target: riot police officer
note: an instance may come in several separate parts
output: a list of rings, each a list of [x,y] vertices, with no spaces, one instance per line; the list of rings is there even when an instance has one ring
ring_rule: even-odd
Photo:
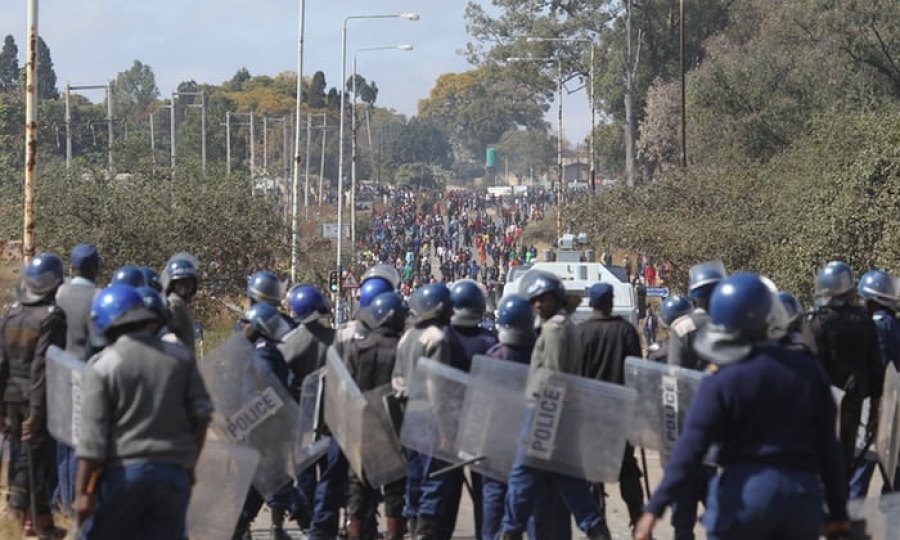
[[[689,314],[693,309],[691,302],[686,298],[680,295],[673,295],[664,299],[661,306],[661,321],[664,326],[670,328],[674,321],[681,317]],[[649,347],[648,359],[663,363],[667,363],[668,348],[669,340],[659,344],[657,348]]]
[[[67,325],[64,312],[55,305],[55,296],[64,279],[63,263],[56,255],[41,252],[28,263],[15,301],[0,322],[0,390],[4,394],[0,416],[10,427],[11,445],[21,443],[26,453],[18,458],[10,482],[9,506],[14,518],[25,527],[27,535],[37,534],[49,538],[62,538],[66,533],[55,527],[50,507],[50,499],[53,488],[55,443],[47,431],[46,370],[46,354],[50,344],[64,349],[66,342]],[[31,514],[28,525],[25,523],[26,513]]]
[[[137,266],[126,265],[119,268],[115,271],[109,284],[109,286],[118,285],[125,285],[135,288],[148,286],[145,275]]]
[[[346,346],[348,370],[362,393],[391,383],[398,343],[405,326],[408,309],[402,297],[397,292],[385,292],[375,298],[370,304],[367,315],[371,330],[363,339],[353,341]],[[370,517],[374,516],[379,493],[365,481],[349,471],[349,496],[347,511],[349,519],[347,529],[348,540],[376,540],[377,530]],[[387,540],[401,540],[406,532],[406,524],[403,514],[405,480],[401,479],[383,487],[385,513],[387,529]]]
[[[520,291],[533,306],[541,320],[541,329],[530,361],[531,375],[529,379],[526,394],[532,404],[539,393],[541,378],[534,375],[544,370],[580,375],[584,370],[584,359],[579,346],[577,333],[569,315],[576,305],[570,305],[563,283],[557,276],[548,272],[532,270],[521,282]],[[563,475],[539,471],[525,465],[525,447],[520,444],[512,467],[506,499],[506,510],[502,525],[502,538],[517,540],[522,538],[539,493],[555,488],[574,517],[579,528],[586,533],[590,540],[609,540],[610,533],[596,499],[591,495],[588,483],[584,480]],[[524,424],[529,425],[533,410],[533,405]]]
[[[870,314],[875,325],[881,359],[884,366],[893,365],[895,369],[900,367],[900,325],[895,314],[897,310],[897,291],[894,279],[884,271],[872,270],[863,274],[858,286],[858,293],[866,310]],[[852,473],[850,480],[850,498],[865,497],[876,465],[875,459],[864,458]],[[891,486],[897,489],[900,474],[895,473],[895,477],[884,483],[883,492],[889,491]],[[869,414],[875,414],[870,405]]]
[[[770,321],[780,305],[774,292],[755,274],[739,273],[725,278],[713,292],[709,306],[710,323],[701,329],[694,346],[717,368],[713,374],[703,379],[689,409],[685,425],[667,465],[663,481],[652,496],[635,531],[634,540],[649,540],[654,524],[698,470],[713,443],[719,447],[716,456],[719,472],[709,486],[709,496],[703,520],[711,540],[787,538],[794,540],[817,540],[823,529],[823,506],[828,507],[826,534],[848,533],[844,471],[834,429],[836,411],[826,374],[816,360],[806,353],[784,348],[769,338]]]
[[[100,540],[123,538],[185,538],[187,506],[191,496],[193,471],[204,443],[213,408],[193,355],[183,344],[165,342],[156,336],[161,322],[158,314],[145,308],[141,296],[131,286],[110,286],[98,295],[92,306],[93,330],[107,342],[107,347],[91,359],[83,374],[84,395],[81,430],[78,442],[78,465],[76,510],[79,520],[89,518],[84,530],[86,538]],[[94,476],[99,478],[96,501],[89,490]]]
[[[823,266],[817,276],[814,295],[815,309],[804,319],[802,332],[804,342],[823,365],[833,384],[845,391],[840,410],[840,438],[846,470],[844,475],[849,476],[855,459],[855,448],[863,401],[868,397],[874,405],[881,396],[884,366],[879,352],[876,328],[869,313],[854,302],[856,293],[852,269],[845,262],[835,261]],[[869,417],[868,432],[874,433],[877,416],[873,414]]]
[[[194,261],[184,256],[177,256],[168,262],[160,277],[169,313],[168,323],[171,330],[178,338],[184,344],[195,354],[194,335],[194,321],[190,311],[189,305],[197,291],[198,281],[198,270]]]

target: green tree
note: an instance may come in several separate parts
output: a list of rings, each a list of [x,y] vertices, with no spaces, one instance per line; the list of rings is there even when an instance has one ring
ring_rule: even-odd
[[[44,100],[58,99],[59,95],[57,87],[57,77],[53,65],[50,50],[43,38],[38,37],[38,48],[37,53],[38,67],[37,65],[38,91],[39,99]]]
[[[243,90],[243,85],[252,78],[246,67],[241,67],[235,74],[229,82],[224,85],[228,91],[237,92]]]
[[[3,47],[0,51],[0,92],[8,92],[16,90],[20,71],[18,59],[18,48],[12,35],[5,35]]]
[[[155,80],[155,76],[151,67],[136,59],[129,70],[118,73],[112,87],[114,114],[117,118],[122,118],[129,128],[134,129],[138,126],[146,124],[150,110],[150,106],[159,96],[159,91]]]
[[[423,119],[413,118],[407,123],[399,126],[383,156],[384,162],[389,171],[397,173],[404,165],[413,164],[422,164],[448,169],[453,165],[452,147],[446,133],[436,124]]]

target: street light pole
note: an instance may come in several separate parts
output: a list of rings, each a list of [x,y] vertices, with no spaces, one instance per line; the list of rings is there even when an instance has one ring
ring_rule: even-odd
[[[298,52],[298,60],[296,94],[296,107],[295,112],[296,128],[294,144],[295,153],[292,179],[291,224],[291,283],[296,285],[297,281],[299,227],[297,215],[297,205],[299,185],[299,179],[301,160],[301,111],[302,89],[303,55],[303,50],[305,26],[305,0],[300,0],[299,7]],[[308,206],[305,198],[305,205],[308,213]]]
[[[686,169],[687,165],[686,124],[686,110],[685,87],[685,28],[684,19],[685,13],[684,0],[680,0],[679,5],[680,46],[680,98],[681,120],[680,124],[681,146],[681,167]]]
[[[351,206],[351,268],[356,262],[356,203],[357,181],[356,170],[357,172],[357,124],[356,120],[357,96],[357,61],[359,52],[365,52],[389,50],[393,50],[410,51],[414,49],[412,45],[405,44],[403,45],[381,46],[365,47],[356,49],[353,56],[351,86],[352,101],[351,112],[351,194],[350,198]]]
[[[338,280],[335,305],[335,317],[338,324],[343,322],[341,299],[343,278],[342,273],[343,200],[344,119],[346,103],[346,46],[348,21],[356,19],[376,19],[403,18],[416,22],[420,16],[416,13],[400,13],[395,14],[357,15],[345,17],[342,26],[340,98],[339,145],[338,170],[338,181],[337,239],[337,248],[336,261]]]
[[[557,200],[557,238],[560,238],[562,234],[562,216],[561,212],[562,202],[563,165],[562,160],[563,111],[562,106],[563,90],[562,67],[560,56],[554,57],[537,58],[525,57],[509,57],[506,62],[520,62],[524,61],[541,62],[550,62],[552,61],[557,63],[557,98],[558,104],[557,155],[557,180],[556,184]]]
[[[588,95],[590,110],[589,158],[589,181],[591,186],[592,194],[595,194],[596,188],[595,128],[596,110],[594,75],[595,71],[595,45],[593,40],[581,38],[557,38],[529,37],[525,40],[530,43],[539,42],[571,42],[590,43],[589,76],[588,74],[589,84]]]

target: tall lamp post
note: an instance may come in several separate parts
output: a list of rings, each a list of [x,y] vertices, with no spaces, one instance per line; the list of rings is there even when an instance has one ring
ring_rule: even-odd
[[[298,43],[298,59],[296,93],[296,107],[294,116],[296,124],[294,147],[294,159],[292,179],[291,214],[291,284],[297,284],[298,252],[299,228],[297,213],[297,203],[299,187],[299,179],[301,159],[301,111],[302,89],[303,50],[305,27],[305,6],[306,0],[299,0]],[[307,211],[308,218],[308,205],[305,204]]]
[[[562,154],[563,118],[562,104],[563,92],[562,65],[560,56],[552,57],[535,58],[531,57],[511,57],[506,60],[510,63],[515,62],[556,62],[557,66],[557,99],[558,103],[557,158],[557,181],[556,185],[557,197],[557,240],[562,236],[562,219],[561,215],[563,171]]]
[[[342,26],[341,64],[341,77],[339,139],[338,188],[337,243],[336,263],[338,280],[335,305],[335,319],[338,324],[343,323],[342,304],[341,300],[342,292],[342,247],[343,225],[343,175],[344,133],[344,117],[346,102],[346,94],[344,90],[346,82],[346,57],[347,25],[350,20],[361,19],[392,19],[401,18],[413,21],[419,20],[419,15],[415,13],[397,13],[391,14],[356,15],[345,17]]]
[[[590,43],[589,76],[589,84],[588,95],[590,111],[589,155],[590,159],[589,168],[589,179],[593,195],[596,191],[595,138],[595,127],[596,109],[594,75],[595,71],[595,45],[593,40],[582,38],[558,38],[528,37],[526,41],[530,43],[541,42],[557,42]]]
[[[403,44],[403,45],[381,46],[364,47],[356,49],[353,56],[351,87],[352,100],[351,115],[351,228],[351,265],[355,264],[356,244],[356,203],[357,181],[356,175],[357,165],[357,132],[356,117],[357,95],[357,55],[362,52],[392,50],[409,51],[413,50],[413,45]]]

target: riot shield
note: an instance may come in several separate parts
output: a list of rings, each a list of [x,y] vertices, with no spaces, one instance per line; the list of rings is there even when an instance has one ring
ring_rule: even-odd
[[[535,468],[586,479],[591,482],[618,482],[628,433],[634,410],[637,393],[634,389],[573,375],[543,370],[532,371],[530,377],[538,377],[540,390],[536,402],[530,406],[526,419],[528,428],[523,441],[525,445],[525,464]]]
[[[879,420],[875,441],[875,445],[877,457],[889,482],[893,480],[898,461],[898,452],[900,452],[900,375],[892,362],[887,364],[884,375],[884,381]]]
[[[404,454],[390,417],[386,398],[394,393],[392,387],[388,384],[364,393],[366,404],[363,422],[363,468],[367,482],[374,487],[379,487],[405,477],[406,465]]]
[[[329,347],[326,362],[324,418],[326,424],[341,448],[351,467],[358,477],[363,478],[363,418],[366,401],[334,347]]]
[[[58,347],[51,345],[47,351],[46,374],[47,414],[48,430],[54,439],[71,447],[76,447],[79,435],[81,422],[81,403],[82,395],[81,378],[85,364],[75,357]]]
[[[650,361],[634,357],[627,357],[625,364],[625,385],[635,390],[637,394],[634,417],[628,431],[628,439],[633,445],[658,452],[666,457],[673,449],[683,426],[685,416],[695,393],[704,375],[703,372]]]
[[[481,458],[470,466],[473,470],[489,477],[506,483],[515,458],[516,446],[527,407],[525,393],[529,370],[527,365],[476,354],[469,375],[469,387],[465,397],[457,439],[459,459],[465,461]]]
[[[267,498],[292,481],[294,470],[292,457],[299,412],[297,404],[283,385],[265,365],[255,360],[251,344],[241,335],[236,334],[199,362],[200,371],[215,408],[212,426],[222,439],[249,446],[260,452],[260,460],[253,479],[253,485],[263,496]]]
[[[459,462],[456,440],[463,406],[469,379],[469,374],[455,368],[427,358],[421,358],[414,369],[409,386],[408,399],[399,441],[407,448],[449,462]]]
[[[324,425],[322,406],[323,400],[325,368],[320,368],[306,377],[302,382],[299,406],[298,425],[294,445],[294,471],[297,476],[327,453],[330,437],[322,436]]]
[[[892,540],[897,539],[900,532],[900,493],[891,493],[878,497],[866,499],[855,499],[848,502],[848,513],[854,527],[854,539],[858,538],[869,540]]]
[[[260,458],[259,452],[249,447],[208,439],[195,469],[195,481],[187,514],[188,535],[191,540],[227,540],[231,538]]]

